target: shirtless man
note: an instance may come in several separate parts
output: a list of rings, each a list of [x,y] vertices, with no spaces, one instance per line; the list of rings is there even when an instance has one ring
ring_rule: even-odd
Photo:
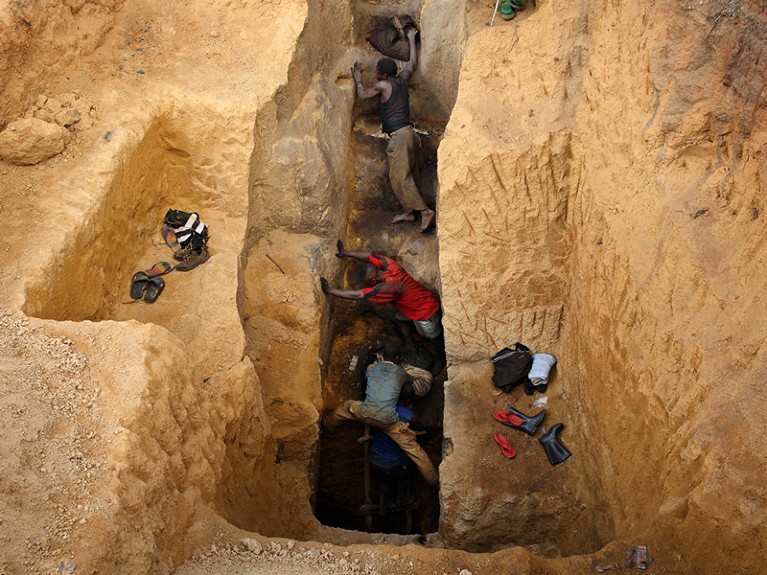
[[[389,177],[394,192],[402,205],[403,211],[392,219],[392,223],[416,221],[416,212],[420,212],[421,220],[420,231],[425,232],[432,224],[435,214],[425,203],[413,177],[413,171],[416,161],[416,151],[420,146],[420,141],[410,120],[407,82],[417,67],[416,30],[411,27],[406,34],[410,45],[410,59],[398,75],[396,62],[389,58],[383,58],[378,61],[376,69],[377,82],[371,88],[365,89],[361,80],[361,66],[356,61],[351,71],[356,84],[357,95],[363,100],[379,96],[383,130],[390,138],[387,147],[387,156],[389,167]]]

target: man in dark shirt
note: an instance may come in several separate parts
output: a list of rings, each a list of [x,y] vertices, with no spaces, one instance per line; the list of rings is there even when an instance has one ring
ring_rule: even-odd
[[[417,55],[415,41],[416,30],[412,28],[406,33],[410,46],[410,59],[398,75],[395,61],[385,57],[378,61],[376,71],[377,81],[373,87],[365,89],[361,80],[361,68],[359,62],[355,62],[352,72],[358,96],[363,100],[379,96],[383,130],[390,138],[387,147],[387,157],[389,165],[389,176],[392,187],[403,208],[403,212],[392,219],[392,223],[416,220],[416,212],[420,212],[421,220],[420,231],[424,232],[429,228],[436,214],[426,205],[413,177],[413,171],[416,161],[416,151],[420,146],[420,141],[410,120],[407,82],[417,66]]]
[[[401,478],[406,472],[407,457],[397,443],[392,440],[389,436],[377,429],[373,430],[373,439],[370,444],[369,451],[370,462],[376,472],[387,477]],[[409,424],[413,417],[413,411],[403,406],[397,406],[396,411],[400,420]]]

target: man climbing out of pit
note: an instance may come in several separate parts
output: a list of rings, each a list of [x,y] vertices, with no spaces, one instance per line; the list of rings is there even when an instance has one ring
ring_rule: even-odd
[[[392,303],[397,311],[392,319],[399,329],[406,347],[410,350],[414,348],[408,324],[412,321],[418,334],[429,342],[428,348],[434,359],[430,372],[437,377],[446,365],[444,350],[443,332],[441,322],[440,302],[432,292],[414,279],[395,261],[385,256],[368,252],[352,251],[346,252],[342,241],[338,240],[336,257],[353,259],[366,262],[359,270],[359,278],[369,287],[358,290],[346,290],[330,287],[325,278],[320,278],[322,290],[325,294],[345,299],[370,301],[375,304]]]
[[[399,346],[390,342],[384,346],[382,361],[376,361],[368,367],[366,372],[367,382],[364,401],[348,400],[326,414],[323,419],[323,426],[327,429],[334,429],[345,421],[357,421],[382,431],[391,438],[414,463],[429,484],[434,485],[439,481],[438,472],[425,452],[417,442],[415,432],[411,430],[407,422],[401,421],[396,409],[402,388],[409,378],[398,364],[400,353]]]
[[[434,220],[435,212],[426,205],[413,176],[413,171],[416,166],[416,154],[421,145],[410,119],[407,82],[417,67],[416,28],[409,28],[407,34],[410,50],[410,58],[398,75],[395,60],[388,58],[383,58],[378,61],[376,69],[377,82],[371,88],[365,89],[361,80],[361,65],[356,61],[352,69],[358,97],[363,100],[379,96],[383,132],[390,136],[386,151],[389,167],[389,176],[392,188],[403,208],[403,212],[392,219],[392,223],[416,221],[416,212],[420,213],[421,219],[420,232],[426,232]]]

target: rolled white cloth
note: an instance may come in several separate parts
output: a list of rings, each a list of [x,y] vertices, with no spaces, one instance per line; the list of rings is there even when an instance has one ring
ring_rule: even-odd
[[[544,353],[533,354],[533,362],[528,377],[531,381],[538,385],[542,385],[547,383],[549,375],[551,369],[557,362],[556,358],[552,355]],[[538,379],[540,383],[536,382]]]
[[[405,370],[407,374],[413,378],[413,390],[416,397],[423,397],[428,394],[432,386],[434,379],[433,375],[427,370],[410,365],[404,362],[399,365]]]

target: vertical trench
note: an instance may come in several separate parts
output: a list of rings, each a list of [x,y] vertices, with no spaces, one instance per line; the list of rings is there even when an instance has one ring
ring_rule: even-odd
[[[411,463],[406,483],[410,494],[408,504],[382,514],[364,511],[380,503],[380,492],[385,480],[373,472],[368,493],[365,489],[365,447],[357,440],[364,435],[363,425],[347,424],[331,431],[321,431],[316,516],[325,525],[349,529],[396,533],[426,533],[436,531],[439,517],[439,504],[436,491],[428,487]],[[354,182],[345,241],[349,249],[381,253],[397,259],[412,276],[434,292],[438,292],[438,245],[435,232],[419,233],[417,223],[390,224],[390,219],[401,210],[388,182],[385,150],[386,141],[375,136],[377,116],[362,115],[357,107],[353,139],[353,158]],[[332,339],[326,375],[323,385],[323,403],[326,411],[349,399],[364,399],[363,374],[375,351],[390,341],[402,344],[398,329],[391,320],[395,310],[390,304],[370,304],[365,302],[336,300],[333,304]],[[442,424],[444,402],[443,385],[447,373],[443,370],[426,396],[414,399],[409,406],[415,414],[410,427],[419,434],[418,440],[436,467],[441,460]],[[428,206],[435,208],[437,187],[436,152],[443,126],[429,126],[417,123],[422,143],[421,191]],[[409,362],[429,369],[432,361],[427,342],[414,333],[415,353],[405,353],[403,357]],[[359,289],[355,273],[357,265],[348,263],[344,275],[345,289]]]
[[[439,500],[437,490],[428,486],[410,461],[406,479],[388,480],[371,470],[366,491],[365,448],[362,438],[364,431],[362,424],[345,424],[335,430],[321,430],[315,509],[316,517],[325,525],[354,530],[404,534],[436,532],[439,519]],[[389,184],[386,151],[387,141],[380,136],[380,118],[377,99],[355,103],[351,143],[349,215],[344,240],[347,249],[380,253],[396,259],[415,279],[439,295],[439,252],[436,230],[420,233],[418,223],[390,224],[391,219],[402,210]],[[390,320],[395,311],[393,305],[341,300],[332,300],[330,350],[323,385],[323,410],[328,411],[347,399],[364,399],[364,372],[374,352],[388,342],[402,343],[398,328]],[[421,152],[419,156],[420,190],[428,206],[435,210],[437,201],[437,150],[448,118],[419,117],[419,110],[429,108],[423,101],[428,91],[418,69],[409,83],[410,111],[421,141]],[[442,447],[445,370],[442,370],[427,396],[413,399],[409,406],[415,414],[410,426],[418,435],[418,440],[436,467],[440,464]],[[375,63],[382,55],[365,45],[364,34],[357,30],[357,48],[364,50],[363,81],[366,86],[373,85]],[[355,21],[361,26],[372,26],[391,17],[383,8],[358,3]],[[404,354],[407,361],[428,368],[433,361],[427,343],[412,331],[416,352]],[[361,289],[355,273],[358,264],[345,262],[344,289]],[[384,499],[394,507],[380,513],[381,493],[387,482],[391,496]],[[440,339],[441,349],[431,351],[444,355],[444,345]],[[407,13],[407,7],[399,6],[397,14]]]

